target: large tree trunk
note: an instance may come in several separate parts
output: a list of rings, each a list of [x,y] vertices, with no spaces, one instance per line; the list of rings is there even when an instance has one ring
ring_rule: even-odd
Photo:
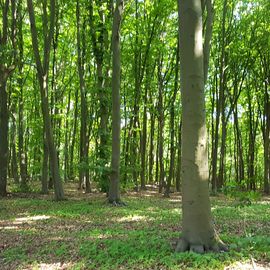
[[[182,143],[182,182],[183,194],[182,203],[183,217],[182,226],[183,230],[181,239],[178,243],[176,250],[181,251],[192,250],[199,253],[202,253],[208,250],[219,250],[220,247],[216,237],[211,216],[211,212],[208,185],[209,176],[208,165],[207,137],[204,92],[204,80],[202,32],[202,15],[201,0],[179,0],[180,32],[180,59],[182,104],[183,116]]]
[[[121,64],[120,57],[121,53],[120,48],[120,28],[122,16],[123,8],[123,0],[117,0],[113,18],[112,39],[112,51],[113,55],[112,64],[112,146],[111,175],[109,189],[109,194],[108,199],[110,203],[117,204],[120,202],[120,139],[121,122],[120,105],[120,80]]]

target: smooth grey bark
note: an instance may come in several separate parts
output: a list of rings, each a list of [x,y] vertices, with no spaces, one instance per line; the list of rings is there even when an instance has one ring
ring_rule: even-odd
[[[120,106],[120,102],[121,62],[120,58],[121,54],[120,43],[120,29],[122,17],[124,1],[122,0],[117,0],[113,18],[112,35],[112,150],[111,169],[111,173],[109,189],[108,199],[110,203],[117,204],[120,202],[120,141],[121,121]]]
[[[43,64],[41,60],[38,41],[38,37],[35,19],[33,3],[32,0],[27,0],[27,3],[31,27],[32,44],[35,58],[40,89],[41,101],[42,114],[43,118],[44,129],[46,136],[49,153],[50,167],[51,175],[54,185],[54,189],[55,199],[59,201],[64,199],[64,192],[61,180],[59,169],[57,153],[53,136],[53,130],[51,120],[51,116],[49,111],[48,92],[48,82],[49,68],[50,58],[51,44],[53,37],[55,21],[55,0],[50,0],[50,27],[48,30],[47,11],[47,7],[44,3],[43,8],[44,43],[43,58]]]
[[[213,226],[208,188],[209,174],[208,165],[207,136],[204,91],[204,65],[202,27],[202,11],[201,0],[179,0],[180,38],[180,65],[182,109],[183,124],[182,133],[182,188],[183,192],[182,203],[183,218],[182,223],[182,237],[177,244],[176,251],[182,252],[187,250],[191,250],[195,252],[202,253],[208,250],[213,250],[217,251],[223,248],[217,237]]]

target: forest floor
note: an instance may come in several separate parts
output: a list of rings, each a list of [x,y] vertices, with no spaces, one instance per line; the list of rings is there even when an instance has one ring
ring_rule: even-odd
[[[225,269],[229,270],[270,269],[270,198],[264,197],[245,205],[240,203],[234,198],[223,196],[211,197],[212,209],[216,228],[222,239],[229,247],[231,251],[224,253],[207,253],[203,255],[192,253],[185,253],[177,254],[173,252],[173,242],[179,237],[181,229],[180,219],[181,215],[181,197],[179,193],[172,194],[170,198],[164,198],[154,190],[150,190],[138,193],[129,192],[122,195],[123,200],[128,205],[123,207],[112,207],[107,204],[105,195],[98,193],[84,194],[76,189],[75,185],[66,187],[66,193],[68,200],[60,202],[53,201],[51,196],[15,193],[0,201],[0,270],[24,270],[29,269],[56,270],[71,269],[75,270],[88,269],[134,269],[138,270],[155,269],[159,270],[180,269]]]

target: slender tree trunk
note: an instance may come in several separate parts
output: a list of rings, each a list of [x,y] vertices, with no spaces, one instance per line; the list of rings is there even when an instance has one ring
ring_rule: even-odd
[[[16,137],[16,118],[15,116],[16,112],[12,111],[11,114],[12,123],[10,135],[10,141],[11,159],[11,168],[12,176],[14,180],[14,182],[18,184],[19,182],[18,168],[17,157],[17,152],[16,148],[17,142]],[[15,110],[14,106],[13,109],[14,110]]]
[[[84,76],[84,60],[85,56],[84,54],[85,50],[84,48],[85,43],[83,39],[81,42],[81,31],[84,31],[84,29],[81,30],[80,24],[80,5],[78,0],[77,1],[76,9],[77,31],[77,44],[78,62],[77,64],[79,77],[80,87],[81,108],[80,123],[80,162],[81,166],[79,176],[79,189],[81,189],[82,185],[86,183],[87,178],[88,154],[87,122],[88,116],[87,118],[88,113],[86,95],[86,90]],[[85,191],[89,192],[89,188]],[[89,186],[89,182],[87,185]]]
[[[42,194],[48,194],[49,190],[48,192],[49,185],[48,187],[49,179],[49,156],[47,143],[46,138],[43,138],[43,156],[42,173],[41,177],[42,191],[41,189]],[[45,131],[43,136],[45,137]]]
[[[7,195],[7,180],[8,158],[8,106],[7,101],[8,103],[6,88],[6,81],[2,81],[2,79],[0,79],[0,165],[0,197],[2,196],[3,197]],[[0,73],[0,78],[4,77],[2,73]]]
[[[1,14],[2,16],[0,34],[0,48],[1,46],[0,55],[0,117],[0,197],[3,197],[7,195],[7,179],[8,163],[9,145],[8,140],[9,124],[8,98],[7,89],[7,83],[8,79],[11,75],[15,68],[14,61],[16,58],[16,32],[17,16],[15,11],[17,7],[18,3],[14,1],[4,0],[6,1],[1,2]],[[6,57],[5,52],[7,51],[4,49],[2,50],[10,41],[14,52],[10,55],[8,60],[9,64],[5,63]]]
[[[161,77],[161,66],[160,66],[158,67],[159,71],[158,73],[159,81],[158,87],[159,89],[158,103],[159,123],[159,130],[158,128],[159,134],[159,138],[158,142],[159,146],[159,171],[160,169],[159,178],[159,193],[162,193],[164,185],[164,156],[163,158],[164,151],[163,147],[164,143],[163,130],[164,132],[164,117],[163,98],[163,81]],[[162,60],[160,64],[161,65],[162,64]]]
[[[218,177],[217,172],[218,154],[219,136],[219,132],[220,116],[224,102],[224,80],[225,58],[225,30],[226,30],[225,26],[227,11],[227,0],[225,0],[223,4],[223,14],[221,28],[222,33],[221,34],[221,49],[219,67],[219,88],[216,93],[216,119],[215,128],[214,143],[213,147],[212,164],[212,191],[214,194],[217,192],[218,186]]]
[[[99,12],[98,27],[95,23],[94,16],[93,1],[90,1],[89,4],[89,20],[91,31],[91,35],[92,43],[94,54],[96,61],[97,83],[99,103],[99,110],[98,115],[100,120],[98,129],[99,135],[99,141],[97,141],[98,152],[97,167],[101,167],[101,171],[96,173],[99,178],[99,182],[102,192],[108,192],[109,186],[109,179],[108,166],[109,162],[108,139],[108,127],[109,107],[110,103],[106,92],[105,81],[107,74],[104,67],[105,57],[106,50],[108,49],[108,32],[105,19],[107,15],[105,13],[103,7],[99,6]],[[109,15],[110,15],[110,10],[107,10]],[[102,5],[101,1],[99,4]]]
[[[181,151],[182,139],[182,131],[181,133],[182,127],[182,120],[181,118],[179,122],[178,133],[178,137],[177,144],[178,142],[177,151],[177,160],[176,177],[176,191],[179,192],[180,192],[181,188],[181,165],[182,155]]]
[[[154,162],[154,144],[155,126],[155,116],[152,108],[150,118],[150,139],[149,156],[149,180],[148,180],[150,184],[153,184],[154,180],[153,174]],[[153,102],[152,97],[151,98],[152,102],[151,103]]]
[[[120,28],[122,17],[123,7],[124,3],[123,0],[117,0],[113,18],[112,39],[112,50],[113,54],[112,65],[112,124],[112,145],[111,176],[109,190],[109,194],[108,199],[110,203],[118,204],[120,201],[120,137],[121,125],[120,102],[120,86],[121,82],[120,78],[121,74],[121,62],[120,58],[121,54],[120,45]]]
[[[264,192],[269,195],[270,191],[269,176],[270,170],[270,166],[269,164],[270,160],[269,158],[270,144],[270,101],[269,96],[267,90],[267,86],[265,82],[265,88],[264,107],[264,116],[263,131],[264,151]]]
[[[68,102],[66,110],[66,114],[67,116],[65,122],[65,132],[64,155],[64,180],[66,181],[71,178],[70,177],[69,173],[70,171],[69,152],[69,142],[70,136],[69,123],[70,123],[69,119],[71,100],[71,87],[68,93]]]
[[[179,67],[179,41],[178,43],[176,53],[175,73],[174,88],[173,96],[172,97],[170,107],[170,163],[169,174],[165,192],[164,196],[169,197],[172,180],[173,180],[175,163],[175,135],[175,103],[176,97],[178,90]]]
[[[24,119],[24,91],[23,70],[23,66],[24,48],[23,31],[22,29],[23,25],[23,21],[21,1],[19,1],[20,5],[19,6],[18,15],[19,19],[18,30],[18,39],[19,57],[19,61],[18,65],[19,75],[18,82],[20,89],[19,97],[18,114],[18,148],[19,160],[20,174],[20,178],[22,185],[26,185],[27,183],[27,161],[25,149],[24,144],[24,138],[25,140],[24,134],[25,130]]]
[[[238,116],[238,112],[237,105],[234,110],[234,124],[236,136],[236,144],[237,160],[236,169],[238,172],[238,177],[237,179],[240,186],[245,177],[244,172],[244,162],[243,151],[242,138],[241,131],[239,125]]]
[[[147,99],[148,85],[145,86],[144,99],[143,118],[143,124],[141,140],[141,145],[140,149],[141,153],[141,178],[141,190],[146,190],[146,150],[147,132]],[[148,79],[147,79],[148,81],[150,80]]]
[[[51,176],[53,180],[54,184],[55,200],[64,200],[64,193],[58,166],[58,160],[57,153],[53,136],[53,132],[50,113],[49,111],[48,92],[48,81],[50,53],[51,43],[53,36],[54,31],[55,15],[55,0],[50,0],[50,28],[48,34],[44,38],[45,41],[44,46],[44,53],[43,64],[42,66],[38,44],[38,38],[35,19],[34,10],[32,0],[27,0],[27,4],[28,8],[31,26],[32,45],[33,47],[36,62],[39,84],[40,88],[41,102],[42,113],[47,143],[48,144]],[[45,19],[44,23],[44,27],[48,28],[47,22]],[[44,17],[46,8],[44,7]],[[46,29],[44,32],[47,33]]]
[[[78,88],[75,93],[75,99],[74,118],[72,134],[71,138],[72,138],[70,149],[70,170],[69,174],[71,179],[74,179],[74,151],[76,139],[77,130],[78,108],[78,91],[79,93]]]

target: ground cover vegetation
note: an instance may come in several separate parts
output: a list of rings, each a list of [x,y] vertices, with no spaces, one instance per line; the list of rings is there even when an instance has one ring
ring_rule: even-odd
[[[70,185],[67,189],[70,200],[56,203],[50,197],[33,193],[18,197],[14,196],[4,200],[1,205],[0,220],[1,232],[0,236],[1,244],[1,269],[180,269],[252,269],[252,259],[258,269],[268,269],[270,256],[269,247],[270,222],[269,199],[265,198],[259,198],[246,194],[251,199],[251,204],[242,204],[236,195],[212,197],[212,210],[216,228],[223,240],[228,244],[230,251],[223,253],[209,253],[202,255],[194,253],[174,253],[173,249],[179,236],[181,212],[179,207],[182,198],[178,192],[169,198],[165,198],[155,190],[150,190],[138,193],[133,191],[122,195],[128,206],[115,208],[106,204],[106,196],[98,193],[89,195],[76,191],[75,187]]]
[[[238,258],[249,259],[254,269],[256,260],[266,267],[268,262],[269,226],[270,158],[270,100],[269,95],[270,67],[270,2],[266,0],[177,0],[94,1],[30,0],[0,0],[1,11],[0,30],[0,166],[1,238],[3,242],[0,255],[6,268],[41,267],[39,257],[47,263],[60,259],[60,268],[104,268],[173,269],[180,266],[184,268],[221,268]]]

